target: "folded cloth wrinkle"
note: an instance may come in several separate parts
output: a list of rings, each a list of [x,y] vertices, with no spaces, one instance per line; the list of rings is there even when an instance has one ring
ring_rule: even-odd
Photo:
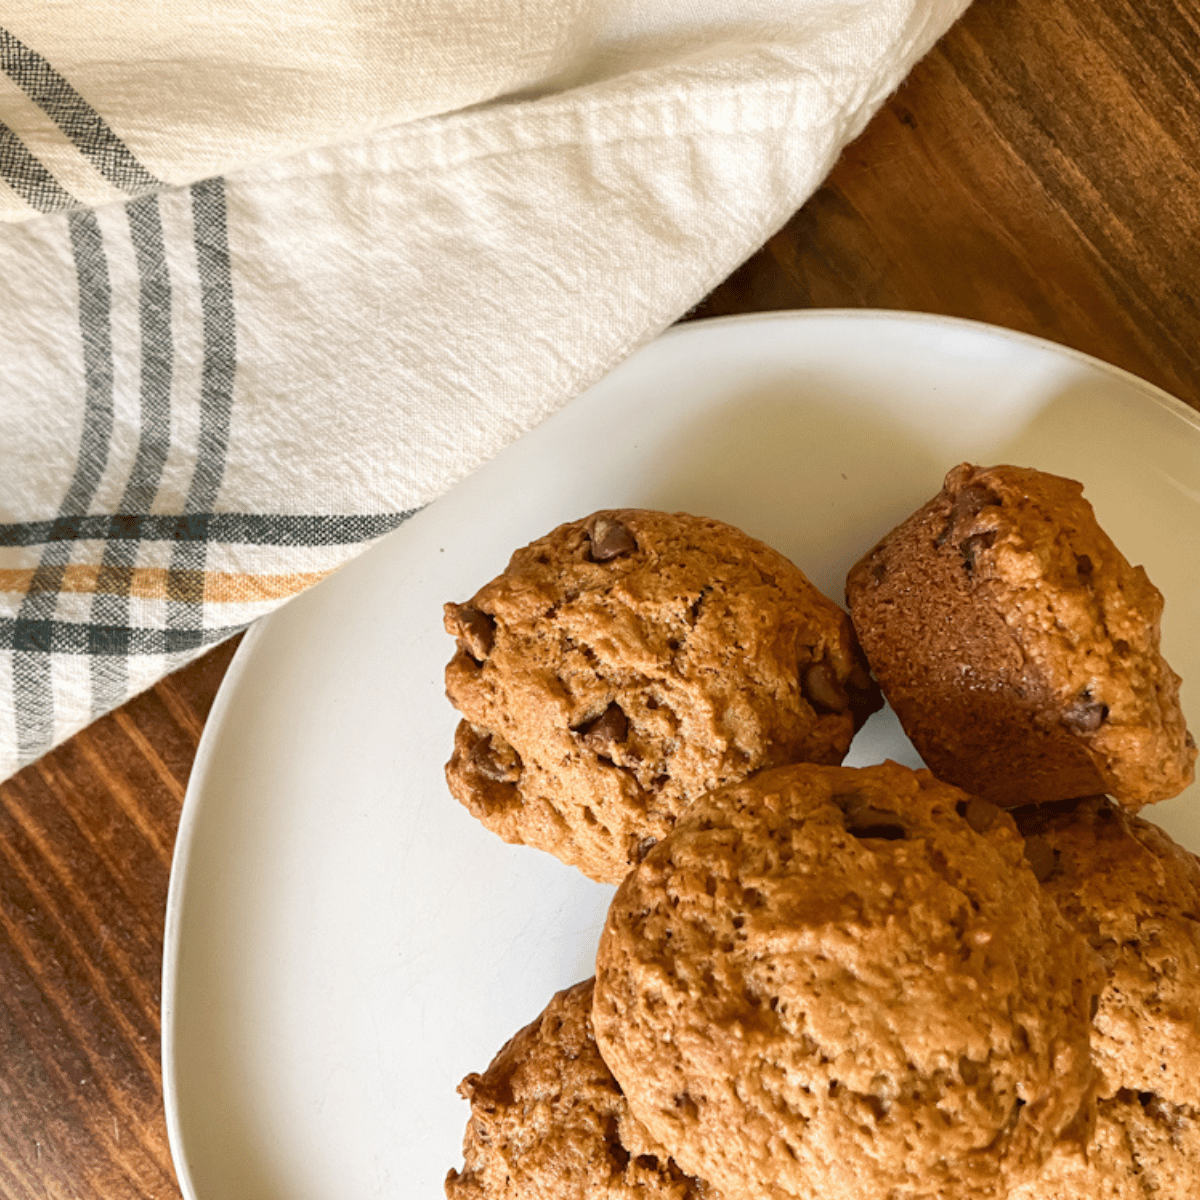
[[[415,6],[371,6],[340,0],[244,7],[214,0],[150,11],[110,0],[49,0],[0,24],[0,131],[0,587],[0,778],[336,569],[552,413],[693,306],[789,218],[820,183],[843,148],[964,6],[965,0],[717,0],[706,6],[683,0],[426,0]],[[222,102],[198,102],[234,77],[242,81]]]
[[[416,4],[365,4],[350,0],[249,4],[220,0],[144,5],[118,0],[43,0],[0,19],[0,67],[42,104],[42,116],[21,130],[24,142],[54,176],[73,175],[79,200],[92,205],[165,184],[178,186],[238,169],[260,160],[364,135],[393,125],[476,104],[535,85],[578,53],[577,30],[584,0],[430,0]],[[70,169],[75,150],[90,145],[95,177]],[[98,136],[90,113],[100,114],[106,134]]]

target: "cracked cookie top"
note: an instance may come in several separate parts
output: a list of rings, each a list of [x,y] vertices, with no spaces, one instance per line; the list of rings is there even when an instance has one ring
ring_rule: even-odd
[[[597,1041],[634,1114],[685,1170],[707,1179],[728,1197],[822,1197],[826,1200],[1004,1197],[1006,1187],[1035,1170],[1057,1142],[1085,1136],[1092,1115],[1094,1074],[1088,1051],[1088,1015],[1103,978],[1099,962],[1042,891],[1009,814],[920,772],[888,763],[863,769],[799,765],[777,769],[713,793],[693,807],[618,888],[601,938],[593,1019]]]
[[[1024,467],[961,465],[948,472],[942,492],[878,543],[849,573],[846,595],[857,632],[880,685],[924,761],[940,777],[1005,806],[1053,801],[1106,792],[1131,810],[1181,792],[1192,781],[1196,749],[1179,705],[1179,679],[1160,655],[1161,595],[1140,567],[1131,566],[1098,524],[1078,482]]]
[[[447,696],[463,715],[446,775],[452,792],[473,814],[508,841],[538,846],[603,882],[619,882],[701,794],[764,768],[796,761],[840,763],[858,726],[881,702],[857,649],[848,617],[781,554],[727,524],[690,515],[626,509],[604,512],[564,525],[515,553],[505,571],[463,604],[446,604],[444,623],[459,645],[446,671]]]
[[[471,1104],[471,1117],[464,1134],[464,1169],[448,1173],[445,1189],[448,1200],[647,1200],[720,1200],[703,1182],[685,1175],[662,1149],[649,1143],[645,1131],[632,1119],[622,1093],[596,1049],[591,1020],[594,981],[590,979],[558,993],[539,1017],[509,1040],[484,1073],[468,1075],[458,1090]]]

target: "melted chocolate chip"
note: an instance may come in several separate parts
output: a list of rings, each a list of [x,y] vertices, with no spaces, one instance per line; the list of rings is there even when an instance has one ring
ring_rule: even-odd
[[[614,518],[598,513],[590,521],[587,527],[591,545],[591,556],[594,561],[604,563],[637,550],[637,542],[626,526]]]
[[[1085,554],[1080,555],[1076,554],[1076,567],[1078,576],[1083,580],[1090,580],[1094,572],[1094,566],[1089,556]]]
[[[985,508],[1002,504],[1000,498],[986,486],[979,484],[970,484],[962,489],[952,500],[945,527],[937,537],[936,544],[940,547],[949,539],[954,531],[979,513]]]
[[[480,775],[497,782],[515,782],[521,775],[521,761],[515,750],[505,742],[497,742],[495,735],[482,732],[469,751],[468,761],[473,770]]]
[[[634,856],[635,862],[639,863],[643,861],[647,855],[654,847],[657,843],[658,839],[651,836],[647,836],[639,841],[635,849]]]
[[[841,713],[846,711],[850,703],[849,697],[838,682],[833,669],[825,659],[807,665],[802,672],[801,684],[804,695],[818,711]]]
[[[602,751],[613,743],[623,741],[628,733],[629,722],[627,716],[616,702],[611,702],[601,715],[585,723],[576,730],[582,742],[590,748]]]
[[[985,508],[1000,505],[1001,501],[997,494],[983,484],[970,484],[962,489],[953,500],[951,511],[953,520],[958,520],[975,516]]]
[[[482,663],[489,655],[494,645],[496,626],[494,617],[470,605],[458,605],[455,610],[458,621],[458,636],[467,651],[477,662]]]
[[[1108,706],[1093,699],[1090,693],[1085,691],[1063,714],[1063,723],[1076,733],[1091,733],[1096,731],[1108,717],[1109,711]]]
[[[986,531],[967,537],[960,545],[964,568],[969,575],[974,574],[977,567],[980,555],[994,544],[996,537],[996,531]]]

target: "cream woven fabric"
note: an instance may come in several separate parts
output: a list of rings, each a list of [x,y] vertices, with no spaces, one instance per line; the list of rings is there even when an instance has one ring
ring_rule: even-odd
[[[798,209],[884,98],[962,10],[965,0],[507,0],[427,0],[390,6],[343,0],[129,4],[122,0],[47,0],[0,8],[0,523],[0,778],[336,568],[581,391],[694,304]]]

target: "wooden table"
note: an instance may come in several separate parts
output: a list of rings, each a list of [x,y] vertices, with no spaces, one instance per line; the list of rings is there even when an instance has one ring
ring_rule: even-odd
[[[782,308],[862,306],[918,310],[978,319],[1043,336],[1127,368],[1200,408],[1200,5],[1145,0],[979,0],[884,108],[803,210],[693,313],[693,317]],[[162,1111],[159,1041],[161,937],[171,851],[186,783],[202,726],[234,647],[225,645],[112,714],[0,788],[0,1198],[114,1200],[178,1197]]]

